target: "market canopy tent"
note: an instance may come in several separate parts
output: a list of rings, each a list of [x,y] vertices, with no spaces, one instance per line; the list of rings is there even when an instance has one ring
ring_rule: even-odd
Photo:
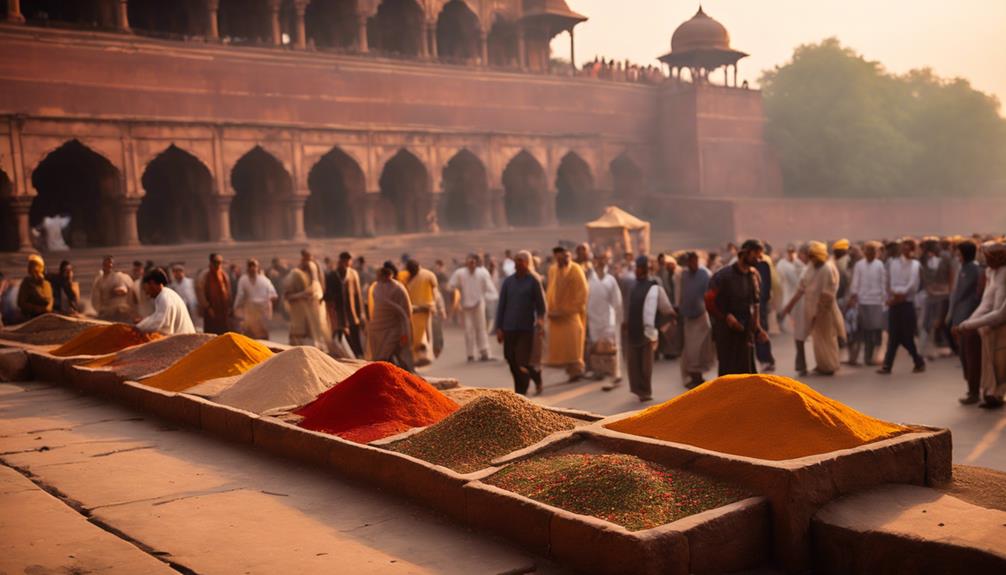
[[[649,254],[650,246],[650,224],[615,206],[608,206],[600,218],[586,224],[588,240],[595,251],[610,250],[615,257],[621,257],[626,251],[636,254]]]

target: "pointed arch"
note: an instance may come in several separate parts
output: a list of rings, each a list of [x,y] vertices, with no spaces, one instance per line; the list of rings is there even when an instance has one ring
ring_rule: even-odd
[[[403,148],[398,151],[384,166],[379,181],[381,206],[377,213],[378,217],[377,230],[394,233],[408,233],[422,231],[428,229],[432,206],[429,172],[417,156]]]
[[[477,60],[480,56],[481,49],[480,40],[480,24],[477,16],[463,0],[451,0],[445,4],[438,17],[436,25],[436,33],[439,59],[463,63]]]
[[[635,208],[644,193],[644,179],[642,170],[636,162],[626,153],[622,153],[609,163],[609,169],[612,177],[613,191],[613,201],[626,208]]]
[[[357,0],[312,0],[307,7],[305,15],[305,23],[307,38],[319,48],[328,48],[343,49],[355,46],[357,42],[358,27],[357,20]]]
[[[425,15],[422,6],[414,0],[383,0],[376,13],[368,22],[368,40],[373,50],[389,54],[393,54],[416,57],[422,53],[426,40],[423,36]]]
[[[597,217],[601,211],[601,199],[595,188],[593,176],[589,164],[575,152],[570,151],[561,160],[557,171],[556,186],[556,215],[561,223],[581,223]]]
[[[21,0],[20,5],[21,13],[29,23],[47,24],[51,22],[62,22],[82,26],[89,26],[101,28],[113,28],[115,24],[115,5],[105,0],[79,0],[75,1],[59,0]]]
[[[515,68],[520,67],[518,43],[518,28],[515,22],[497,13],[488,34],[489,65],[496,67]]]
[[[210,202],[213,189],[213,178],[208,168],[195,156],[172,144],[152,160],[146,167],[141,178],[145,194],[137,212],[138,239],[144,244],[168,244],[202,242],[210,240],[209,224]]]
[[[503,172],[502,178],[504,189],[504,204],[508,223],[513,226],[540,226],[546,222],[546,209],[545,202],[548,195],[546,173],[541,164],[526,150],[522,150],[510,160]]]
[[[305,230],[309,237],[332,237],[361,235],[363,231],[362,223],[363,219],[361,209],[365,200],[366,187],[365,174],[354,158],[336,146],[319,159],[308,174],[308,186],[311,191],[304,208]]]
[[[74,139],[67,142],[47,155],[34,169],[31,176],[31,184],[37,192],[30,209],[30,225],[35,226],[41,223],[44,217],[67,214],[72,218],[64,234],[70,247],[112,246],[120,243],[120,208],[124,195],[121,174],[108,159]]]
[[[292,179],[280,161],[260,146],[256,146],[244,155],[234,166],[231,173],[231,184],[235,194],[230,207],[230,218],[232,234],[235,240],[276,240],[289,238],[292,234],[286,203],[293,195]]]
[[[487,228],[491,226],[491,210],[487,171],[481,160],[469,150],[463,148],[451,158],[443,168],[444,222],[447,228],[461,230]]]
[[[0,252],[10,252],[15,251],[19,248],[18,225],[16,216],[13,205],[13,185],[6,172],[0,169]]]
[[[155,35],[186,36],[199,36],[206,34],[207,18],[204,0],[174,0],[167,2],[160,0],[129,0],[127,7],[130,27],[133,31]]]

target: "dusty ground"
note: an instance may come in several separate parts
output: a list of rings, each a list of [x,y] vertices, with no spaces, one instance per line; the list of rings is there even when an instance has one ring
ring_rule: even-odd
[[[953,470],[954,482],[942,489],[947,493],[970,503],[986,508],[1006,511],[1006,473],[986,468],[962,465],[955,465]]]

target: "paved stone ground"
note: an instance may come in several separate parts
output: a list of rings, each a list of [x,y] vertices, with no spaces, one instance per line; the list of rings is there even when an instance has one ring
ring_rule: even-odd
[[[179,430],[94,398],[43,384],[0,384],[0,573],[60,574],[65,573],[246,573],[490,573],[559,572],[556,568],[498,540],[471,532],[405,502],[327,474],[188,431]]]
[[[950,428],[953,434],[955,463],[983,466],[1006,471],[1006,410],[986,411],[973,406],[961,406],[956,400],[966,389],[956,357],[931,361],[925,374],[911,375],[911,362],[903,350],[896,359],[893,375],[879,376],[873,368],[844,366],[835,377],[808,377],[801,380],[824,394],[843,402],[867,414],[887,420]],[[563,383],[567,377],[561,370],[545,369],[545,392],[537,400],[544,404],[587,410],[606,415],[639,409],[641,405],[627,389],[627,381],[621,388],[608,393],[601,391],[603,383],[593,382]],[[430,375],[458,377],[465,386],[512,387],[512,380],[503,361],[469,364],[465,360],[463,331],[459,328],[446,329],[445,351],[435,364],[421,371]],[[656,363],[653,383],[654,403],[667,400],[684,392],[677,360]],[[782,334],[772,338],[779,374],[794,377],[795,348],[789,336]],[[492,339],[492,355],[502,358],[502,349]],[[812,354],[808,341],[808,353]]]

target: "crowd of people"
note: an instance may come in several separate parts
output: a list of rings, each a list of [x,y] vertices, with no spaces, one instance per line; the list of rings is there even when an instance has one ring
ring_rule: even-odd
[[[595,59],[582,65],[580,75],[592,78],[615,81],[651,84],[661,84],[666,78],[664,72],[656,65],[641,65],[627,61],[606,60],[597,56]]]
[[[266,270],[253,258],[240,267],[215,253],[192,279],[182,263],[133,262],[129,273],[117,270],[114,258],[106,257],[90,291],[90,307],[82,302],[71,262],[62,261],[56,273],[47,274],[41,256],[29,256],[27,276],[17,285],[0,278],[4,321],[19,321],[52,311],[134,324],[138,330],[165,334],[194,332],[198,321],[206,333],[238,331],[255,338],[268,339],[275,309],[283,316],[291,345],[313,345],[336,356],[388,361],[410,370],[430,364],[443,352],[445,324],[463,325],[467,361],[492,361],[489,337],[498,339],[518,393],[542,393],[542,367],[563,368],[571,382],[585,377],[607,381],[602,390],[619,389],[624,368],[631,392],[644,402],[652,398],[651,383],[654,361],[677,359],[685,388],[700,386],[716,364],[720,375],[776,371],[770,331],[787,332],[794,338],[797,375],[833,376],[842,366],[875,366],[879,375],[891,374],[900,348],[906,349],[918,374],[939,357],[959,357],[968,388],[960,403],[1001,408],[1006,387],[1006,276],[1006,243],[996,238],[929,238],[855,243],[842,239],[829,246],[817,241],[788,246],[780,256],[758,239],[729,245],[723,255],[690,251],[656,255],[612,254],[585,244],[556,247],[544,260],[528,251],[506,252],[500,262],[488,254],[472,253],[449,269],[441,259],[428,269],[405,253],[398,264],[388,261],[376,268],[347,252],[319,261],[306,249],[295,266],[274,258]],[[814,366],[809,369],[806,341],[811,340]]]

